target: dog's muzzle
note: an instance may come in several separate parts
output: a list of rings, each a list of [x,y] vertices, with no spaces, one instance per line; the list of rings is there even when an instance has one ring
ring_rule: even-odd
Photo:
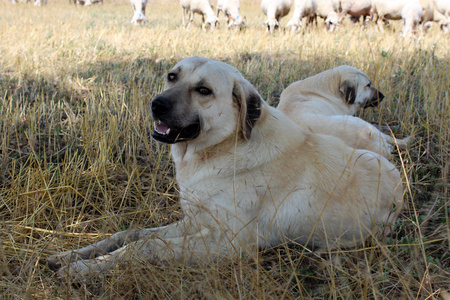
[[[378,106],[379,104],[380,103],[381,103],[385,96],[380,92],[377,90],[375,90],[370,100],[365,103],[363,108],[374,107]]]
[[[178,124],[174,120],[181,118],[174,118],[173,113],[173,107],[172,102],[158,95],[151,103],[151,110],[154,121],[154,128],[152,136],[157,141],[169,144],[188,141],[196,138],[200,134],[201,126],[199,117],[195,117],[193,121],[185,125]]]

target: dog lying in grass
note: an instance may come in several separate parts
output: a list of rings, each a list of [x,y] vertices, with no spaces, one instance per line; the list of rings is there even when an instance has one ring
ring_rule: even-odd
[[[117,265],[137,260],[154,261],[178,260],[186,264],[201,263],[224,258],[237,258],[242,253],[254,254],[257,248],[269,247],[292,241],[314,248],[343,248],[356,246],[372,235],[388,233],[402,206],[402,184],[399,172],[387,159],[373,152],[349,147],[339,138],[306,132],[281,111],[268,105],[240,72],[228,64],[200,57],[191,57],[181,61],[167,74],[165,90],[151,102],[151,112],[155,121],[153,138],[163,143],[171,144],[184,219],[164,227],[131,230],[116,233],[109,238],[83,248],[56,254],[48,258],[48,266],[63,276],[69,276],[79,280],[106,273]]]

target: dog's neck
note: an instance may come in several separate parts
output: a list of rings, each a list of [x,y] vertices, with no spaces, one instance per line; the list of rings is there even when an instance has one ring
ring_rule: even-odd
[[[194,155],[193,151],[193,147],[189,147],[189,142],[182,142],[184,143],[180,143],[172,145],[172,155],[176,166],[182,166],[188,162],[190,158]]]
[[[240,133],[237,129],[234,133],[224,138],[216,144],[204,148],[201,140],[195,140],[187,142],[172,144],[172,154],[177,174],[177,179],[190,177],[192,174],[186,173],[185,169],[191,172],[200,168],[212,160],[222,157],[224,153],[230,153],[234,151],[240,143],[245,141]]]

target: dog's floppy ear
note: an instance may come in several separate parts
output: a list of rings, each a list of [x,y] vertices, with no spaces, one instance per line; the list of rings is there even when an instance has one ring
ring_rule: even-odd
[[[248,83],[243,84],[236,79],[233,86],[233,97],[237,104],[239,108],[240,116],[240,123],[241,131],[245,140],[249,140],[251,135],[252,130],[255,124],[260,117],[261,113],[262,99],[261,97],[255,89],[255,88]]]
[[[342,95],[348,104],[354,104],[354,103],[356,99],[356,87],[355,87],[353,82],[349,80],[344,80],[341,85],[340,87],[340,91],[342,94]]]

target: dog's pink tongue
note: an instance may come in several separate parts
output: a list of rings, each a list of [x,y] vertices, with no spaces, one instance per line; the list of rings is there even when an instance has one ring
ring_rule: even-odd
[[[167,125],[162,122],[158,122],[156,125],[157,129],[158,132],[162,133],[166,133],[170,129]]]

